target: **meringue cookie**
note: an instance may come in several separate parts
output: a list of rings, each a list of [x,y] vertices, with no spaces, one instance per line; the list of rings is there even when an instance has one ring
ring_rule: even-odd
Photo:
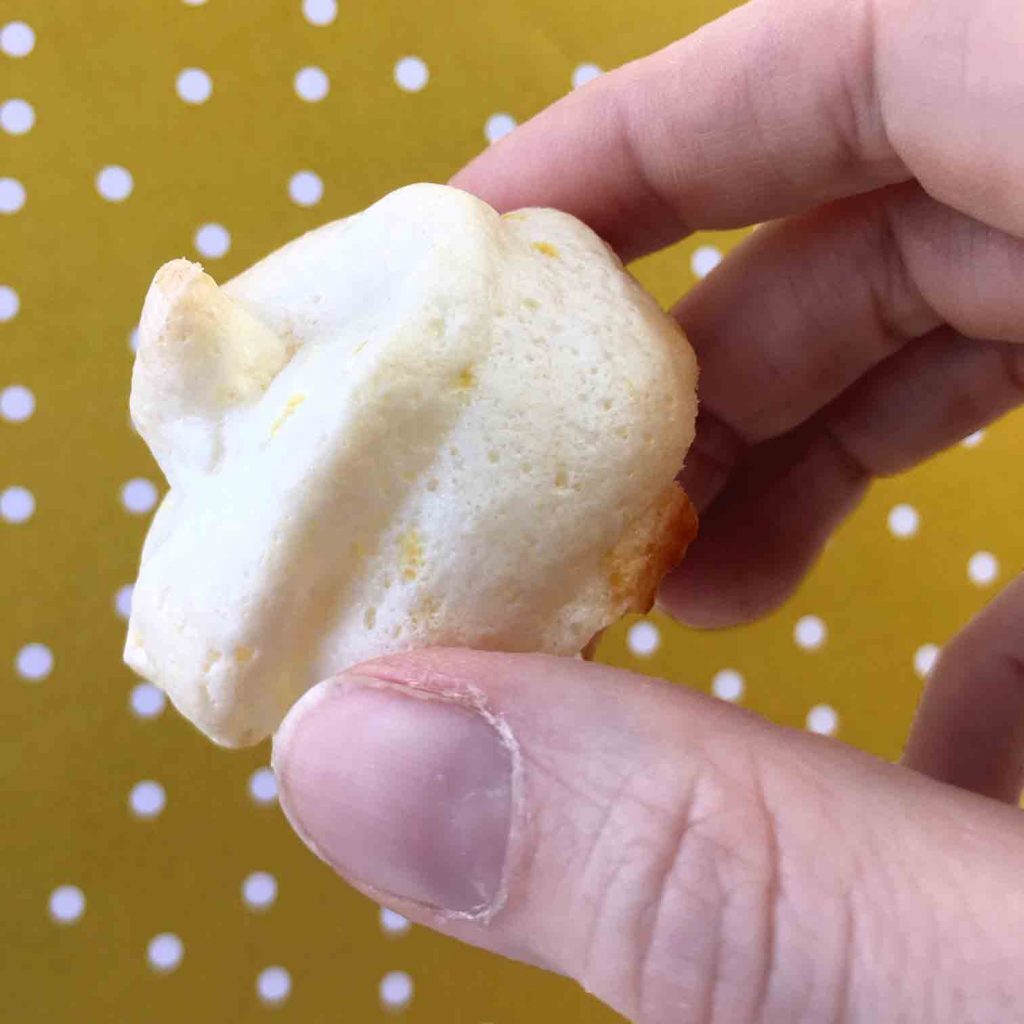
[[[449,646],[572,654],[628,610],[649,610],[659,580],[694,536],[697,519],[675,479],[694,434],[696,363],[683,334],[592,231],[568,214],[542,208],[500,216],[484,202],[454,188],[422,184],[399,189],[363,212],[301,236],[219,288],[196,264],[177,259],[157,271],[144,304],[131,392],[131,416],[171,485],[145,539],[124,652],[127,665],[165,690],[179,710],[214,741],[227,746],[251,745],[272,733],[292,703],[323,677],[376,656],[414,647]]]

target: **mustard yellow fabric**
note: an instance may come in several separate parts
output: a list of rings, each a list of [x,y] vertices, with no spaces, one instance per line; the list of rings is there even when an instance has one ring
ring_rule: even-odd
[[[119,1022],[378,1021],[397,1013],[422,1023],[600,1022],[614,1018],[569,983],[418,930],[386,931],[376,906],[349,891],[293,837],[274,802],[252,799],[269,749],[230,753],[209,744],[167,707],[159,713],[120,662],[124,609],[148,517],[148,482],[164,489],[159,474],[127,420],[131,336],[150,275],[167,258],[196,254],[197,230],[220,224],[200,237],[207,269],[221,280],[302,231],[366,205],[397,185],[445,178],[509,122],[522,120],[570,89],[592,64],[606,69],[669,42],[725,10],[724,0],[505,0],[306,0],[149,0],[4,0],[0,5],[0,124],[0,411],[0,1019],[13,1022]],[[651,627],[628,622],[608,633],[601,658],[709,691],[713,683],[746,706],[797,729],[810,724],[886,757],[899,753],[932,645],[941,645],[1024,564],[1021,418],[1005,421],[909,475],[877,485],[789,606],[755,626],[707,635],[689,632],[654,614]],[[640,275],[666,303],[694,282],[695,274],[736,238],[700,237],[641,264]],[[254,871],[272,876],[277,896],[260,910],[246,905],[242,887]],[[318,202],[304,206],[290,198],[290,181],[300,171],[314,172],[324,189]],[[268,878],[249,879],[249,897],[267,902]],[[307,202],[317,194],[309,176],[292,185]]]

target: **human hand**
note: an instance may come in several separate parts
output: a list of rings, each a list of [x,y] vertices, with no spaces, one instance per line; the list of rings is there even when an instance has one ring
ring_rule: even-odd
[[[304,839],[359,889],[437,931],[567,974],[636,1022],[817,1021],[1008,1021],[1024,1018],[1017,938],[1024,926],[1024,829],[1017,809],[1024,741],[1024,581],[1018,579],[942,653],[907,750],[908,772],[824,739],[774,727],[742,711],[682,689],[601,666],[537,656],[432,651],[387,658],[317,687],[293,709],[274,742],[282,805]],[[684,483],[703,513],[701,539],[666,586],[662,602],[686,621],[713,626],[752,617],[780,602],[875,475],[899,471],[1019,403],[1024,365],[1024,221],[1024,61],[1024,8],[1008,0],[876,2],[757,0],[689,38],[573,93],[482,156],[454,180],[501,207],[558,205],[586,219],[628,258],[664,245],[690,230],[768,221],[676,308],[701,360],[703,413]]]

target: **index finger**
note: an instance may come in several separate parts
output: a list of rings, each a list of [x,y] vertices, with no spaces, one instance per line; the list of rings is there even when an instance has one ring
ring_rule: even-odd
[[[562,99],[476,158],[451,181],[503,209],[543,204],[567,210],[588,223],[627,259],[661,248],[693,230],[731,228],[783,216],[834,198],[905,180],[911,176],[888,141],[873,86],[874,22],[869,1],[754,0],[663,50],[607,74]]]

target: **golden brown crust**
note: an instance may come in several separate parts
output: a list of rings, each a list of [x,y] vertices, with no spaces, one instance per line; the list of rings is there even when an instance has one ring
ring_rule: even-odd
[[[621,614],[628,612],[646,613],[652,608],[661,579],[680,560],[698,532],[698,517],[695,509],[680,486],[674,481],[625,533],[608,557],[608,581],[611,589],[612,605]]]

